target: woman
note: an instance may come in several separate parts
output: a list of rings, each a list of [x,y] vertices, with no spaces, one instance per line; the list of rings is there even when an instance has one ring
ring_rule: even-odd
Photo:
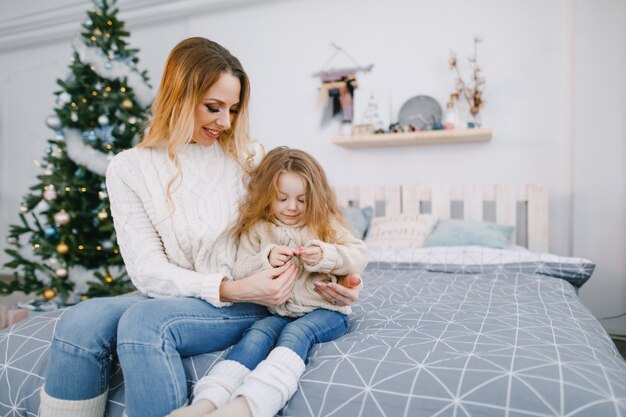
[[[236,256],[236,244],[229,229],[236,221],[238,204],[243,194],[243,175],[252,168],[254,149],[248,133],[249,80],[239,61],[220,45],[203,38],[189,38],[178,44],[169,54],[158,93],[152,106],[153,117],[148,133],[137,147],[119,154],[112,160],[107,172],[107,185],[118,243],[130,277],[141,294],[85,301],[67,310],[59,320],[52,344],[45,386],[42,391],[40,417],[102,417],[105,411],[111,356],[116,352],[124,374],[126,411],[130,417],[164,416],[187,402],[187,388],[181,357],[224,349],[239,340],[244,330],[269,313],[265,307],[283,304],[290,296],[298,270],[293,264],[263,271],[233,282],[230,272]],[[322,299],[341,305],[351,305],[358,297],[360,278],[350,275],[341,286],[324,286],[318,290]],[[73,369],[73,377],[67,378],[67,369]]]

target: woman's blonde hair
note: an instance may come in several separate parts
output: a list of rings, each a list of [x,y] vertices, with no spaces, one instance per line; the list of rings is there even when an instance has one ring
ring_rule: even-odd
[[[271,150],[251,174],[247,183],[247,194],[240,207],[240,218],[234,229],[234,233],[237,238],[248,231],[258,222],[275,220],[272,210],[272,204],[278,196],[279,192],[278,185],[279,176],[283,173],[294,173],[303,179],[306,188],[305,203],[304,223],[320,240],[331,243],[342,243],[337,240],[337,235],[333,227],[333,221],[346,225],[346,221],[338,204],[334,193],[329,184],[324,170],[314,157],[304,151],[285,147],[279,147]]]
[[[239,79],[241,85],[238,109],[230,129],[223,131],[218,141],[223,150],[247,171],[251,172],[254,153],[254,147],[249,135],[248,112],[250,89],[249,79],[239,60],[226,49],[217,43],[202,37],[193,37],[184,40],[174,47],[167,58],[159,89],[151,107],[152,117],[148,130],[138,147],[167,147],[168,156],[177,168],[177,172],[167,185],[167,194],[168,202],[172,208],[171,194],[174,183],[183,177],[176,151],[179,147],[192,141],[195,118],[195,111],[209,88],[215,84],[223,74],[230,74]]]

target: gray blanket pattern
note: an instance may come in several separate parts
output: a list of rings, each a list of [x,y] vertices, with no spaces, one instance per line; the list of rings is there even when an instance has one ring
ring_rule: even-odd
[[[581,303],[573,286],[563,279],[527,272],[519,266],[511,265],[484,271],[440,272],[411,263],[372,263],[364,274],[365,286],[351,318],[351,331],[339,340],[314,347],[297,393],[281,412],[281,416],[363,416],[626,416],[626,364],[598,322]],[[59,311],[34,318],[0,333],[0,416],[36,416],[50,339]],[[223,351],[184,359],[190,385],[223,356]],[[118,367],[112,376],[108,416],[121,416],[123,411],[123,381]]]

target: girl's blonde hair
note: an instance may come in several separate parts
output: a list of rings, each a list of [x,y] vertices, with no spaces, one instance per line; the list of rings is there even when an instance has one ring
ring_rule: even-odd
[[[168,56],[158,92],[152,104],[152,117],[147,133],[137,147],[167,147],[168,156],[177,168],[177,172],[168,184],[166,192],[170,208],[173,208],[171,197],[173,185],[183,177],[176,151],[179,147],[192,141],[196,108],[202,100],[204,95],[224,74],[231,74],[239,79],[241,85],[238,110],[229,129],[222,132],[218,142],[225,152],[236,161],[248,172],[252,170],[254,147],[249,134],[248,109],[250,90],[249,79],[239,60],[226,49],[217,43],[202,37],[193,37],[184,40],[174,47]]]
[[[234,229],[234,233],[237,238],[248,231],[258,222],[275,220],[272,210],[272,203],[279,197],[278,180],[281,173],[294,173],[303,179],[306,188],[305,203],[304,223],[320,240],[331,243],[339,243],[336,233],[332,225],[334,221],[346,226],[347,223],[337,202],[335,195],[328,182],[325,172],[316,159],[304,151],[285,147],[278,147],[270,151],[252,173],[247,182],[247,194],[240,207],[240,218]]]

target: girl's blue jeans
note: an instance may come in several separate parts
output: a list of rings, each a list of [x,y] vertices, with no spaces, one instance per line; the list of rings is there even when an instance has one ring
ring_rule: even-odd
[[[285,317],[276,315],[264,318],[256,322],[244,332],[243,338],[235,345],[226,358],[238,362],[252,370],[264,359],[275,346],[280,346],[288,348],[295,352],[305,361],[310,349],[313,344],[331,341],[345,334],[349,326],[349,321],[347,315],[324,309],[317,309],[298,318]]]
[[[69,400],[82,400],[97,397],[108,389],[109,370],[113,355],[117,353],[122,369],[125,382],[125,399],[127,414],[133,417],[163,417],[173,410],[187,403],[187,385],[181,357],[222,350],[239,341],[244,331],[256,322],[270,314],[265,307],[253,304],[239,303],[223,308],[216,308],[201,299],[189,298],[169,298],[153,299],[138,295],[86,300],[68,309],[58,321],[51,347],[45,387],[46,393],[55,398]]]

